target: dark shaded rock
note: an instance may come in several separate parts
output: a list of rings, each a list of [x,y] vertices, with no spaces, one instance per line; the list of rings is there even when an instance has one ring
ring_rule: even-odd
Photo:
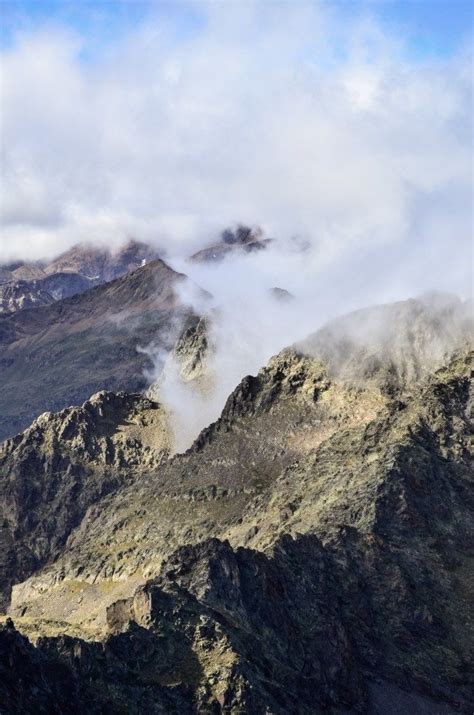
[[[278,287],[274,287],[271,289],[271,293],[274,298],[280,302],[285,303],[292,301],[295,297],[294,295],[285,289]]]
[[[189,714],[194,712],[192,691],[183,687],[161,684],[162,673],[167,670],[166,654],[161,647],[161,640],[148,631],[132,626],[127,633],[111,637],[103,643],[89,643],[65,636],[57,638],[40,638],[35,648],[13,628],[0,628],[0,712],[10,715],[82,715],[86,714],[99,715],[129,713],[133,715],[167,715],[171,713]]]

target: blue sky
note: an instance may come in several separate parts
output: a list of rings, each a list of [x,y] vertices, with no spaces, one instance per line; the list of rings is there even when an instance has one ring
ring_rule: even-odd
[[[167,31],[175,33],[176,42],[182,41],[200,29],[205,20],[206,3],[197,0],[0,0],[1,18],[0,42],[4,47],[13,44],[17,33],[51,25],[68,27],[85,39],[84,59],[90,59],[103,48],[118,41],[130,30],[151,17],[157,22],[166,23]],[[405,38],[407,51],[412,59],[437,56],[444,58],[453,54],[459,47],[468,43],[473,29],[473,4],[468,0],[327,0],[323,3],[337,13],[342,23],[355,17],[365,15],[372,16],[391,33],[399,34]],[[247,0],[220,0],[221,4],[245,3]],[[275,0],[261,0],[263,6]]]
[[[14,44],[16,35],[23,32],[30,32],[45,27],[65,27],[80,35],[84,42],[83,59],[92,59],[103,49],[112,44],[119,42],[127,33],[149,19],[166,24],[169,33],[174,32],[177,41],[183,40],[201,27],[202,17],[198,2],[183,3],[178,0],[168,2],[149,0],[0,0],[1,16],[0,42],[5,48]]]
[[[469,0],[406,0],[402,2],[396,1],[373,1],[368,4],[386,25],[397,27],[406,33],[410,45],[414,54],[427,55],[449,55],[456,50],[460,43],[468,41],[473,29],[473,3]]]

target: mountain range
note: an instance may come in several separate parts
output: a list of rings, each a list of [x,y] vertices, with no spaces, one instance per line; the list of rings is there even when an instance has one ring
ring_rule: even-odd
[[[435,294],[361,310],[333,321],[299,343],[281,350],[255,375],[242,376],[216,422],[206,427],[184,454],[173,449],[173,420],[157,389],[145,395],[150,358],[136,346],[152,343],[177,362],[188,384],[202,390],[211,348],[209,318],[193,314],[181,301],[179,288],[187,278],[156,257],[109,282],[104,271],[102,284],[36,307],[21,307],[0,317],[1,412],[0,481],[0,601],[4,614],[0,631],[0,713],[202,713],[378,715],[472,713],[474,706],[474,611],[473,382],[472,306],[453,297]],[[224,246],[240,245],[236,233],[221,238]],[[90,265],[77,256],[70,266]],[[65,274],[63,259],[55,264]]]
[[[115,252],[105,249],[96,248],[87,244],[78,244],[51,261],[19,261],[0,266],[0,313],[7,313],[29,307],[43,305],[84,292],[94,286],[112,280],[128,273],[158,257],[158,253],[148,245],[131,239]]]

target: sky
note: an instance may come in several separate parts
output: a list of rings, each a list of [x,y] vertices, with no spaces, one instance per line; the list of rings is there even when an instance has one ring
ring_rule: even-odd
[[[421,272],[420,260],[427,261],[432,271],[448,270],[451,282],[469,290],[468,270],[472,223],[472,8],[465,0],[341,0],[306,2],[255,0],[200,2],[25,0],[0,0],[1,124],[0,260],[52,255],[81,240],[116,245],[131,236],[153,242],[169,255],[183,256],[217,236],[224,227],[239,222],[262,226],[267,234],[282,240],[308,241],[326,264],[346,258],[355,250],[405,260],[407,274]],[[455,266],[454,254],[464,257]]]
[[[205,21],[205,4],[195,0],[184,2],[176,0],[43,0],[3,0],[0,4],[2,16],[1,41],[3,46],[13,45],[18,32],[36,29],[45,24],[69,27],[84,37],[87,47],[83,54],[85,59],[99,54],[104,45],[112,44],[129,31],[144,22],[169,23],[173,25],[177,41],[199,31]],[[322,5],[338,14],[341,22],[345,22],[363,14],[371,14],[388,30],[403,32],[407,39],[408,49],[414,56],[441,55],[447,56],[455,51],[460,41],[467,38],[473,22],[472,3],[466,0],[327,0]],[[261,0],[267,4],[290,4],[289,0],[279,3],[272,0]],[[232,0],[221,0],[221,4],[238,4]]]

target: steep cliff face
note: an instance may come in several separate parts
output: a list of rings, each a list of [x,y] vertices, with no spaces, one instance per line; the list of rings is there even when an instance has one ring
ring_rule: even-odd
[[[181,547],[164,565],[159,578],[138,589],[133,599],[118,602],[108,609],[108,622],[113,633],[126,630],[130,621],[161,635],[169,642],[173,639],[191,645],[191,653],[181,650],[168,666],[179,680],[184,680],[187,661],[193,654],[201,671],[196,690],[197,709],[222,708],[229,711],[240,709],[249,712],[329,712],[332,706],[350,705],[364,699],[364,687],[353,644],[341,618],[337,579],[331,571],[331,561],[316,538],[301,539],[297,542],[287,536],[278,542],[270,555],[247,549],[232,549],[228,542],[212,539],[193,547]]]
[[[209,341],[209,327],[208,322],[205,318],[201,318],[197,316],[191,316],[184,326],[182,331],[174,347],[171,357],[177,364],[181,378],[185,381],[193,381],[196,383],[205,376],[207,369],[207,361],[210,348]]]
[[[282,536],[266,554],[242,548],[232,549],[228,543],[213,539],[193,547],[182,547],[164,564],[159,578],[139,588],[132,599],[118,602],[108,609],[108,621],[112,632],[125,632],[133,622],[171,642],[183,642],[177,659],[168,661],[169,670],[179,682],[186,682],[187,644],[200,665],[201,674],[196,691],[197,711],[215,708],[229,713],[240,708],[248,712],[302,713],[359,712],[468,712],[472,704],[472,681],[465,671],[471,653],[468,639],[457,641],[455,613],[441,597],[438,577],[446,578],[444,587],[456,584],[433,558],[423,564],[423,577],[418,574],[422,552],[408,554],[404,559],[388,540],[364,537],[348,527],[337,529],[331,542],[325,545],[314,535]]]
[[[245,377],[229,397],[219,421],[205,429],[189,451],[166,460],[160,452],[146,452],[144,436],[125,462],[135,467],[121,472],[122,429],[130,429],[134,407],[126,406],[124,417],[113,398],[87,439],[80,425],[87,417],[53,416],[55,438],[60,446],[70,440],[99,481],[114,476],[120,485],[100,494],[51,553],[28,572],[12,568],[13,594],[9,610],[18,628],[34,637],[60,632],[77,636],[39,638],[36,650],[23,642],[26,662],[61,663],[88,702],[108,712],[182,712],[315,713],[393,715],[402,712],[454,714],[473,711],[474,571],[472,418],[473,414],[473,358],[469,321],[450,319],[446,325],[417,304],[396,305],[391,342],[386,331],[373,343],[360,341],[361,327],[346,339],[332,326],[333,343],[321,336],[279,354],[257,375]],[[186,358],[203,346],[196,322],[181,337]],[[6,540],[13,564],[24,547],[6,530]],[[151,423],[150,436],[156,434],[158,423],[166,435],[165,417],[156,406],[148,408],[158,421]],[[45,474],[40,490],[44,495],[58,472],[56,467]],[[1,465],[5,473],[15,462],[12,443]],[[9,650],[17,648],[21,636],[15,631],[6,638]],[[27,432],[15,444],[28,452],[32,437]],[[47,453],[52,438],[43,436],[38,454]],[[28,504],[27,493],[17,492],[13,504]],[[107,463],[109,436],[114,444],[113,459]],[[30,534],[42,536],[43,530],[33,524]]]

